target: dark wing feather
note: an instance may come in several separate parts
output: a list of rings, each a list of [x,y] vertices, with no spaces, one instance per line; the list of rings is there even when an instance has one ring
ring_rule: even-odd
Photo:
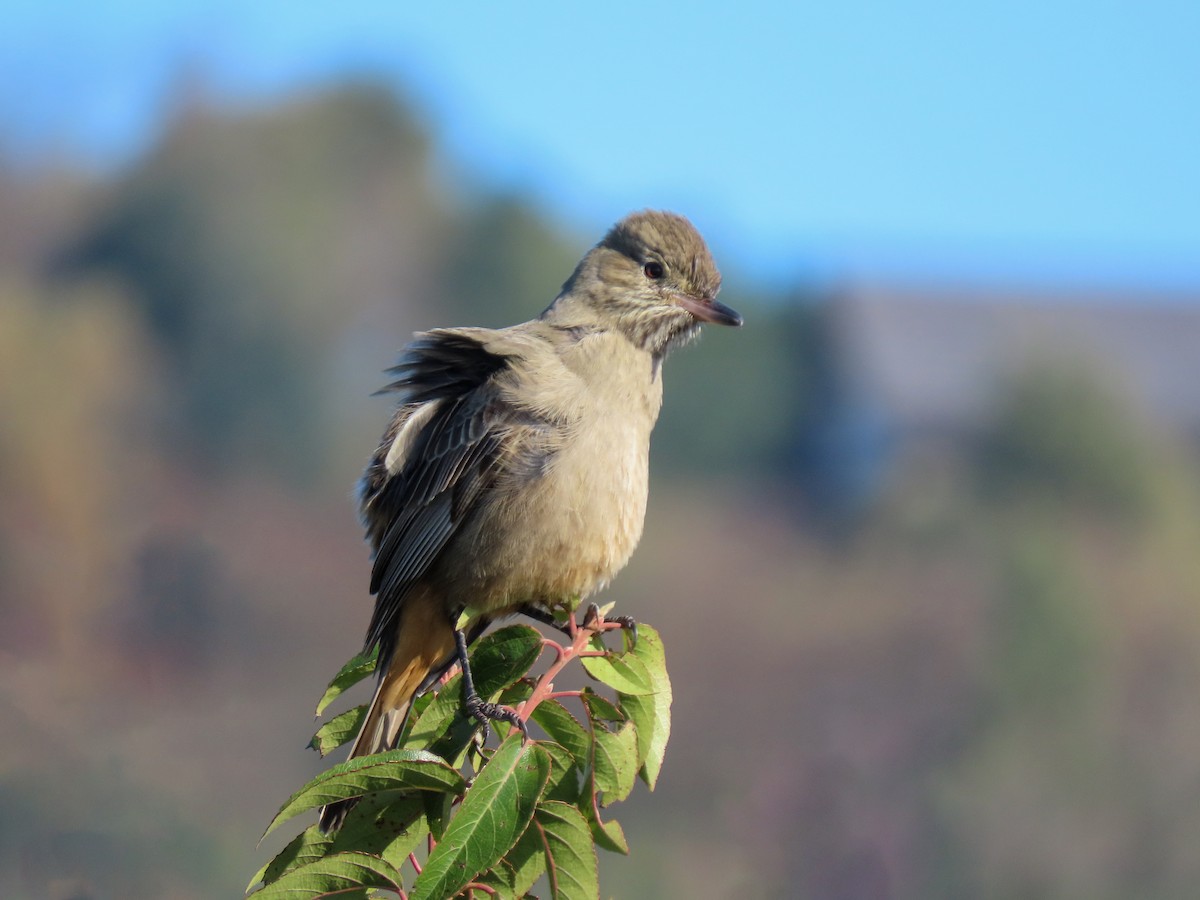
[[[376,596],[376,605],[365,643],[368,648],[380,642],[385,655],[389,651],[398,618],[410,588],[428,570],[499,471],[500,433],[505,409],[487,386],[490,379],[507,365],[507,358],[487,351],[479,342],[452,332],[432,332],[418,337],[392,372],[400,377],[385,390],[401,391],[407,404],[414,405],[436,400],[441,404],[417,436],[401,471],[381,481],[378,474],[390,442],[386,438],[366,478],[363,503],[369,534],[377,545],[370,589]]]
[[[488,352],[473,337],[459,333],[436,330],[419,335],[408,347],[397,365],[387,370],[388,374],[399,377],[376,393],[402,392],[407,403],[419,403],[429,400],[463,395],[482,384],[507,364],[505,356]]]

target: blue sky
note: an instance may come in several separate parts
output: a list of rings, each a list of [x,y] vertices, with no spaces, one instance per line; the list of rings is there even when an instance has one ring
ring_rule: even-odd
[[[436,135],[450,172],[467,173],[488,187],[527,191],[546,210],[588,237],[632,207],[667,206],[688,213],[748,273],[779,282],[795,276],[866,277],[894,274],[1200,287],[1200,4],[1194,2],[890,3],[648,2],[577,5],[562,2],[415,4],[376,2],[325,4],[116,0],[103,4],[8,1],[0,18],[0,147],[22,160],[66,151],[101,166],[121,165],[152,139],[182,80],[198,76],[219,96],[236,103],[272,97],[353,74],[388,78],[413,98]]]

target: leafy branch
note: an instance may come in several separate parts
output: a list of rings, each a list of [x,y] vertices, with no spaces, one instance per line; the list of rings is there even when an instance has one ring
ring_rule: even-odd
[[[480,696],[512,707],[536,737],[526,742],[517,727],[493,722],[500,745],[488,748],[474,720],[462,710],[462,673],[449,677],[438,691],[418,699],[395,749],[334,765],[291,796],[269,825],[263,837],[294,817],[340,799],[360,798],[338,831],[325,835],[313,824],[296,836],[250,880],[253,900],[381,896],[372,889],[388,890],[407,900],[441,900],[448,897],[522,899],[544,875],[553,899],[599,898],[597,847],[625,854],[630,850],[618,821],[603,818],[606,807],[629,796],[639,776],[652,790],[660,772],[670,729],[671,692],[661,640],[653,627],[638,625],[636,640],[625,630],[620,651],[606,648],[603,633],[622,626],[592,613],[580,625],[568,617],[564,642],[550,640],[528,625],[509,625],[482,638],[471,651],[471,667]],[[323,756],[353,739],[365,715],[365,704],[331,717],[309,743]],[[375,659],[358,655],[337,673],[317,705],[317,715],[374,671]],[[589,687],[574,691],[555,691],[555,679],[576,658],[591,678],[610,689],[610,698]]]

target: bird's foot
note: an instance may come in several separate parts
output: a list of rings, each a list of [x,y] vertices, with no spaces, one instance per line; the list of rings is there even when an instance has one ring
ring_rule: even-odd
[[[631,647],[637,645],[637,622],[629,615],[619,615],[606,617],[602,615],[597,604],[593,602],[588,605],[585,613],[582,627],[601,633],[609,630],[622,629],[629,633]]]
[[[480,722],[483,726],[486,740],[486,732],[491,721],[502,721],[507,722],[516,727],[521,731],[525,740],[529,740],[529,733],[527,724],[513,708],[485,701],[477,694],[471,694],[464,700],[464,708],[466,712]]]
[[[480,722],[484,728],[484,740],[490,721],[506,721],[520,729],[525,740],[529,739],[528,726],[512,708],[484,701],[475,688],[468,656],[466,638],[462,630],[455,630],[455,636],[457,653],[463,677],[463,707],[468,714]]]
[[[622,629],[628,633],[630,640],[630,647],[636,646],[638,639],[638,626],[636,621],[631,616],[623,615],[608,618],[606,621],[617,624]]]
[[[632,617],[624,615],[606,617],[601,614],[599,606],[593,602],[586,608],[582,624],[576,624],[573,618],[564,622],[557,619],[549,612],[530,603],[522,607],[520,612],[541,623],[552,626],[572,638],[580,628],[597,633],[620,628],[629,632],[632,646],[637,644],[637,623]]]

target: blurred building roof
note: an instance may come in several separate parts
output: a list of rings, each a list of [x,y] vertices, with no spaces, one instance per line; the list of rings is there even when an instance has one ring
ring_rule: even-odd
[[[997,389],[1016,373],[1032,365],[1085,368],[1169,427],[1200,434],[1200,295],[1192,300],[1126,295],[1091,296],[1025,292],[989,293],[973,290],[859,287],[841,294],[834,306],[834,335],[855,400],[886,417],[892,427],[901,431],[956,430],[977,424],[988,411]]]

